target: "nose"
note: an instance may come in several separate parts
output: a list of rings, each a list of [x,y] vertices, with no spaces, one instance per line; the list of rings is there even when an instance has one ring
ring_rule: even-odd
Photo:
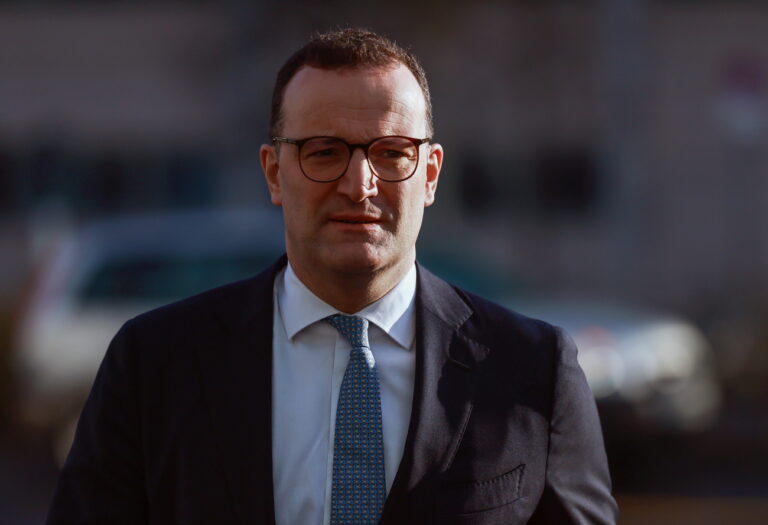
[[[377,178],[372,172],[364,151],[362,148],[355,148],[352,153],[346,172],[339,180],[337,186],[337,191],[346,196],[354,202],[362,202],[366,199],[374,196],[378,194],[377,182]]]

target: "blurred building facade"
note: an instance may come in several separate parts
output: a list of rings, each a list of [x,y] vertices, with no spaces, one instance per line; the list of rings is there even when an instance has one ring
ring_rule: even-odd
[[[78,4],[66,8],[53,4],[2,4],[0,15],[0,243],[5,271],[0,292],[11,295],[36,252],[62,224],[109,213],[175,207],[268,205],[258,165],[258,147],[265,139],[272,81],[281,61],[313,31],[341,25],[365,25],[410,46],[424,62],[433,92],[438,140],[447,148],[438,204],[428,215],[424,242],[439,243],[463,232],[466,246],[544,288],[620,297],[705,316],[705,310],[763,301],[768,295],[766,208],[765,102],[768,77],[768,7],[748,2],[647,2],[619,0],[591,3],[477,2],[467,5],[426,1],[368,8],[340,0],[320,6],[313,2],[143,3]]]

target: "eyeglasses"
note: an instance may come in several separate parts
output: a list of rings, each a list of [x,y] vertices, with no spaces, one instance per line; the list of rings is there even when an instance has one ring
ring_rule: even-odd
[[[347,171],[354,149],[362,148],[372,173],[381,180],[391,182],[399,182],[408,179],[415,173],[419,160],[419,150],[421,145],[428,142],[432,137],[421,139],[402,136],[387,136],[377,138],[366,144],[350,144],[340,138],[324,136],[311,137],[299,140],[276,136],[271,141],[296,145],[298,149],[298,159],[302,173],[310,180],[323,183],[332,182],[341,178]]]

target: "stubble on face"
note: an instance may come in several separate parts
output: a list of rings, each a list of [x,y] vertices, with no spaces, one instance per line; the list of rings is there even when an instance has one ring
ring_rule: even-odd
[[[426,169],[430,146],[421,146],[419,166],[411,179],[396,183],[380,181],[371,173],[360,149],[355,150],[346,174],[334,183],[318,183],[306,179],[300,171],[296,147],[283,145],[279,154],[279,169],[276,173],[276,184],[269,183],[273,202],[282,206],[284,211],[288,257],[299,278],[316,293],[323,283],[343,283],[347,288],[356,286],[368,302],[378,299],[403,277],[415,260],[415,244],[421,224],[424,207],[432,202]],[[393,68],[331,71],[307,67],[300,70],[287,86],[284,101],[283,135],[297,139],[322,135],[339,137],[351,143],[366,143],[374,138],[387,135],[400,135],[421,138],[426,130],[424,98],[416,80],[407,68],[401,65]]]

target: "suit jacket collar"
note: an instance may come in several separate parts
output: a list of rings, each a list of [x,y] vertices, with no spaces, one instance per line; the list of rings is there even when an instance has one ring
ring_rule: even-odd
[[[267,270],[249,281],[230,286],[231,293],[221,295],[216,308],[221,322],[221,338],[213,348],[201,348],[199,353],[205,393],[222,463],[237,522],[256,519],[263,523],[274,523],[271,428],[273,289],[275,277],[287,262],[284,256]],[[416,368],[413,406],[402,460],[386,502],[380,523],[395,522],[393,516],[408,512],[407,508],[423,496],[430,479],[445,471],[450,465],[471,411],[472,395],[480,364],[489,351],[464,328],[473,311],[455,289],[417,264],[416,319]]]

